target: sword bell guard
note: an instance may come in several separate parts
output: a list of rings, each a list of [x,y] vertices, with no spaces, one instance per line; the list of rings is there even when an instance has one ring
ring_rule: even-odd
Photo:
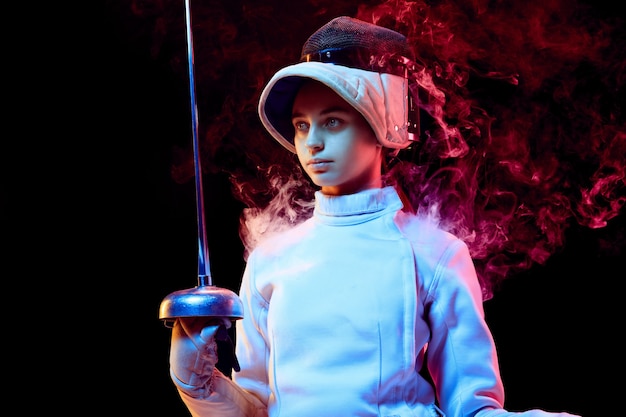
[[[232,291],[228,289],[209,285],[200,285],[193,288],[182,290],[172,292],[162,300],[159,311],[159,318],[167,322],[179,317],[225,317],[235,320],[243,318],[243,306],[239,297]]]

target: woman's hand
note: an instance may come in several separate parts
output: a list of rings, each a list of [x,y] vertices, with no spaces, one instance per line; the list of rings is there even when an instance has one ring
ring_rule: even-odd
[[[173,381],[179,389],[194,398],[202,398],[211,394],[211,380],[214,369],[218,361],[218,353],[216,339],[216,334],[227,334],[227,329],[231,327],[231,323],[227,318],[204,317],[183,317],[175,320],[172,332],[170,351],[170,374]]]

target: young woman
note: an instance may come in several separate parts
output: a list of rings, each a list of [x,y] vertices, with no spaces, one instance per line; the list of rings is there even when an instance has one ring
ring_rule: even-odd
[[[279,70],[264,88],[259,105],[260,118],[269,133],[287,149],[296,153],[305,173],[318,188],[312,217],[292,228],[264,240],[249,255],[239,294],[244,306],[244,318],[236,322],[236,353],[239,363],[230,379],[214,367],[217,362],[216,332],[232,324],[203,318],[177,319],[174,325],[170,353],[171,376],[192,416],[345,417],[349,416],[418,417],[573,416],[537,410],[516,413],[503,410],[504,395],[494,343],[484,318],[481,290],[466,243],[412,212],[400,189],[386,183],[383,174],[386,159],[411,143],[409,83],[401,64],[413,58],[404,36],[394,31],[344,16],[321,27],[304,45],[302,62]]]

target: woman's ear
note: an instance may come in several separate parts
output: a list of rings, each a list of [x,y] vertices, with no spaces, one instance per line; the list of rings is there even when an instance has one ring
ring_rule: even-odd
[[[382,147],[382,173],[384,174],[389,172],[389,171],[397,161],[396,155],[398,150],[396,149],[386,147]]]

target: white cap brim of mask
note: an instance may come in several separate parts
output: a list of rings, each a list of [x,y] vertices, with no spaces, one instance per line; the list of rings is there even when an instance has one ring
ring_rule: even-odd
[[[303,62],[280,69],[270,80],[261,94],[258,110],[263,125],[279,143],[292,152],[296,153],[293,141],[294,133],[292,122],[292,108],[296,93],[306,78],[316,80],[329,87],[364,116],[372,128],[378,140],[383,146],[395,149],[405,148],[410,144],[407,128],[408,105],[407,101],[408,83],[406,78],[391,74],[374,72],[327,63],[313,62]]]

